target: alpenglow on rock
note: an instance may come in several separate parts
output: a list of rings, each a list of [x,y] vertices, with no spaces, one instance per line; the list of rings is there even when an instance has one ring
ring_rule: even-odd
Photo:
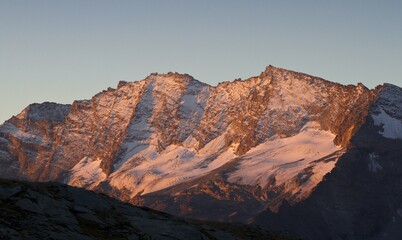
[[[0,172],[4,177],[35,181],[55,181],[102,192],[125,201],[147,206],[178,215],[201,219],[235,221],[253,221],[254,217],[265,211],[278,212],[285,201],[292,206],[308,199],[338,165],[339,161],[357,145],[352,139],[367,126],[373,129],[378,139],[390,139],[398,142],[402,137],[402,89],[387,83],[369,91],[363,84],[346,86],[301,73],[269,66],[258,76],[211,86],[196,80],[189,75],[176,73],[152,74],[142,81],[134,82],[120,82],[116,89],[109,88],[88,100],[76,101],[70,106],[51,103],[33,104],[0,126]],[[381,153],[375,153],[379,158],[373,163],[377,172],[381,170]]]

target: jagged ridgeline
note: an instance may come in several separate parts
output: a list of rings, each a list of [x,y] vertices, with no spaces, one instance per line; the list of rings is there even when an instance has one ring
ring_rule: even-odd
[[[344,189],[363,190],[359,184],[374,184],[376,179],[387,183],[389,177],[394,175],[394,182],[400,182],[402,171],[396,156],[402,156],[402,89],[387,83],[371,90],[361,84],[345,86],[316,77],[275,67],[269,66],[258,76],[211,86],[196,80],[189,75],[176,73],[152,74],[143,80],[135,82],[120,82],[115,90],[111,88],[96,95],[90,100],[76,101],[71,105],[48,103],[30,105],[18,115],[5,122],[0,128],[0,172],[3,177],[33,181],[55,181],[102,192],[125,201],[150,207],[177,215],[199,219],[252,222],[258,217],[261,225],[274,219],[270,214],[282,214],[287,207],[294,209],[319,195],[351,201]],[[400,217],[397,213],[402,206],[394,204],[382,225],[398,223]],[[290,224],[279,222],[277,228],[306,234]],[[363,231],[363,236],[371,236],[353,220],[348,227]],[[370,180],[366,182],[355,181],[359,171]],[[344,179],[344,188],[335,187],[337,179]],[[339,209],[334,202],[328,201],[329,209]],[[341,212],[336,210],[337,221],[344,221]],[[330,232],[337,236],[337,230],[327,228],[322,234]],[[389,189],[389,194],[399,189],[397,185]],[[331,219],[317,222],[329,225]],[[354,231],[348,231],[345,236],[352,236]],[[402,202],[400,195],[393,200]],[[379,143],[388,143],[382,147],[378,149]],[[356,186],[352,185],[347,182],[356,182]],[[329,185],[330,178],[335,185]]]

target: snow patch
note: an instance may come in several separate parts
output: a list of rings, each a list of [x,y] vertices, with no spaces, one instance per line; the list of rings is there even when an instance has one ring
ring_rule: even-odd
[[[229,181],[239,183],[245,185],[259,185],[264,187],[268,184],[272,184],[275,186],[279,186],[295,178],[306,169],[309,169],[311,175],[308,180],[302,187],[304,189],[292,189],[307,194],[319,183],[326,174],[332,170],[335,165],[337,158],[333,161],[315,161],[326,157],[342,149],[333,143],[335,136],[333,133],[317,129],[317,124],[311,123],[305,126],[300,133],[292,137],[279,139],[270,140],[252,149],[242,157],[243,159],[238,167],[238,169],[229,175]]]
[[[176,145],[171,145],[162,152],[158,153],[156,146],[152,145],[143,146],[133,151],[133,155],[125,161],[117,164],[115,170],[110,176],[109,180],[111,185],[119,189],[126,189],[130,191],[132,196],[139,194],[144,194],[157,191],[174,185],[194,179],[208,173],[213,170],[223,165],[236,157],[233,147],[224,148],[224,134],[211,142],[198,152],[194,149]]]
[[[401,121],[390,116],[382,109],[380,107],[380,114],[376,115],[372,115],[372,117],[376,126],[382,126],[383,130],[379,132],[382,135],[387,138],[394,139],[402,139],[402,123]]]
[[[1,126],[0,131],[0,132],[5,133],[7,133],[13,136],[23,142],[28,143],[39,145],[46,145],[46,143],[44,143],[42,137],[25,132],[22,131],[12,124],[10,123],[5,123]]]
[[[229,181],[247,185],[257,185],[266,186],[274,177],[276,186],[288,183],[305,173],[308,177],[302,184],[301,188],[288,190],[294,194],[298,193],[304,196],[310,193],[315,186],[322,180],[324,176],[334,168],[336,161],[340,155],[333,154],[342,149],[333,143],[335,135],[330,132],[320,130],[318,124],[314,122],[308,122],[296,136],[279,139],[272,139],[252,149],[242,156],[243,160],[238,169],[229,175]],[[183,182],[186,182],[204,175],[238,157],[234,153],[235,146],[225,147],[225,132],[207,144],[198,151],[191,147],[187,146],[171,145],[161,152],[156,151],[158,146],[136,142],[127,148],[131,150],[124,160],[114,165],[115,170],[109,177],[110,185],[119,189],[127,189],[133,197],[138,194],[145,194],[161,190]]]
[[[106,180],[106,175],[100,167],[102,160],[98,158],[98,159],[94,160],[88,157],[84,157],[82,160],[73,167],[70,173],[70,177],[67,184],[74,186],[86,188],[91,189],[95,187],[102,181]]]

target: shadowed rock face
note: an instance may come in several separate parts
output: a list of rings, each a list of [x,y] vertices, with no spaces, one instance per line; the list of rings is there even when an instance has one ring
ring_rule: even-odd
[[[191,222],[146,208],[141,208],[122,203],[109,197],[84,190],[54,183],[30,183],[0,180],[0,238],[11,239],[181,239],[185,240],[190,239],[284,239],[292,240],[296,238],[282,234],[262,230],[257,227],[239,224],[235,225],[207,222]]]
[[[402,123],[401,111],[402,97],[400,88],[390,85],[385,85],[377,100],[373,104],[366,122],[358,131],[351,140],[352,147],[339,159],[336,166],[318,186],[308,199],[293,206],[283,205],[276,214],[266,210],[256,218],[256,222],[263,226],[289,231],[300,235],[307,239],[402,239],[402,158],[402,135],[397,125]],[[394,131],[388,131],[390,127]]]
[[[361,139],[375,143],[382,137],[393,139],[397,145],[402,105],[398,96],[402,96],[400,88],[386,84],[370,91],[361,84],[345,86],[305,74],[268,66],[260,75],[243,81],[223,82],[214,87],[200,82],[185,74],[152,74],[142,81],[134,82],[120,82],[116,89],[109,88],[89,100],[75,101],[71,106],[47,103],[32,105],[0,126],[0,172],[4,177],[34,181],[56,181],[102,192],[128,202],[148,206],[174,214],[201,219],[232,221],[252,221],[255,216],[267,209],[271,212],[281,212],[281,205],[285,200],[292,206],[309,198],[326,174],[338,165],[338,159],[346,159],[363,141],[350,139]],[[365,127],[377,134],[358,138]],[[374,159],[370,166],[373,171],[379,171],[379,166]],[[382,152],[376,152],[374,156],[382,157]],[[380,133],[380,138],[374,138]]]

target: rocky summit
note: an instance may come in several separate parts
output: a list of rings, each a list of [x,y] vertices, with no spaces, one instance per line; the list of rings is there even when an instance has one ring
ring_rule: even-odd
[[[402,207],[401,185],[402,127],[402,89],[388,83],[370,90],[362,84],[345,86],[316,77],[272,66],[268,66],[260,75],[247,79],[221,83],[216,86],[207,85],[186,74],[171,73],[163,74],[152,74],[143,80],[135,82],[120,82],[116,89],[110,88],[87,100],[75,101],[71,106],[52,103],[32,104],[0,126],[0,173],[4,178],[39,182],[54,181],[103,193],[121,200],[193,219],[235,222],[254,222],[265,228],[272,227],[313,239],[395,239],[402,236],[400,211]]]

